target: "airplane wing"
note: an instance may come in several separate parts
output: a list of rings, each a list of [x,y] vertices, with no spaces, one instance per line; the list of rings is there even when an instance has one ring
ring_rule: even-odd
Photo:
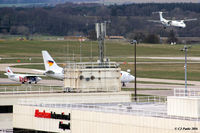
[[[40,77],[37,75],[26,75],[28,76],[24,76],[24,78],[29,78],[36,77]]]
[[[162,23],[160,20],[148,20],[149,22]]]
[[[45,74],[45,73],[49,74],[53,74],[56,73],[51,70],[47,71],[43,70],[31,69],[34,71],[39,72]]]
[[[196,18],[192,19],[188,19],[182,20],[186,22],[191,21],[196,21],[198,19]]]
[[[34,75],[24,74],[21,76],[26,77],[44,77],[46,75]]]

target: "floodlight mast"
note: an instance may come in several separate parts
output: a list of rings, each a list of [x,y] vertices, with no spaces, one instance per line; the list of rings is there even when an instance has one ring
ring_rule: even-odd
[[[180,50],[185,52],[185,95],[186,97],[188,92],[187,85],[187,52],[190,47],[191,49],[191,46],[187,47],[186,44],[183,49]]]
[[[134,91],[136,92],[134,92],[135,96],[135,101],[137,101],[137,86],[136,82],[137,84],[136,80],[136,76],[137,78],[136,73],[136,50],[137,40],[133,40],[132,39],[131,44],[134,44],[134,65],[135,79],[135,85],[134,83],[135,87],[134,85],[135,89]]]

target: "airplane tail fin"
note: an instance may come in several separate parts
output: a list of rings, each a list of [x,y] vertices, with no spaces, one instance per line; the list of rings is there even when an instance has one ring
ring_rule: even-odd
[[[7,66],[6,71],[7,75],[9,75],[13,74],[12,70],[8,67]]]
[[[48,70],[53,71],[59,71],[61,68],[62,70],[62,68],[58,66],[51,56],[49,54],[47,51],[42,51],[43,58],[45,67],[45,71],[50,71]]]
[[[163,12],[159,12],[160,20],[161,21],[165,20],[164,19],[163,16]]]

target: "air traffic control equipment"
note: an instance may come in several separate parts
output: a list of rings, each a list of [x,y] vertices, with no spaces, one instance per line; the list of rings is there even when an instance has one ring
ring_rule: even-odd
[[[86,92],[91,92],[97,91],[97,92],[101,91],[105,92],[116,91],[121,91],[121,87],[120,72],[121,70],[115,62],[109,62],[109,60],[104,58],[104,42],[106,34],[106,24],[105,22],[103,23],[96,23],[95,27],[96,29],[97,37],[99,44],[99,60],[96,62],[89,62],[71,63],[67,63],[65,68],[65,72],[64,87],[66,91],[70,91],[83,92],[88,91]]]
[[[96,23],[95,27],[96,29],[97,39],[99,43],[99,60],[102,64],[104,61],[104,41],[106,34],[106,23]]]

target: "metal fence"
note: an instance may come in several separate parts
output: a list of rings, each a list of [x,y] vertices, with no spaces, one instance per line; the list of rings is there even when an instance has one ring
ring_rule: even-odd
[[[13,133],[13,129],[0,129],[0,133]]]
[[[54,87],[50,86],[46,87],[33,87],[29,86],[31,87],[5,87],[0,89],[0,94],[23,94],[36,93],[40,94],[41,93],[53,93],[60,92],[64,92],[66,91],[62,88],[64,87]]]
[[[74,63],[68,62],[65,66],[66,69],[70,69],[68,68],[73,69],[84,69],[91,68],[89,69],[94,68],[117,68],[119,67],[117,63],[115,62],[106,62],[102,63],[98,62],[80,62],[80,63],[78,62]]]
[[[128,103],[126,102],[135,103],[149,103],[154,104],[152,103],[159,104],[166,104],[167,100],[167,97],[159,96],[137,96],[136,100],[135,102],[135,97],[120,96],[114,97],[116,96],[110,96],[106,98],[104,97],[91,97],[83,98],[86,96],[81,96],[78,98],[70,98],[66,100],[67,99],[55,99],[52,101],[48,99],[37,99],[39,100],[27,98],[28,99],[20,99],[18,102],[18,104],[38,106],[37,105],[53,104],[56,108],[56,105],[63,104],[78,104],[87,103],[91,104],[102,103],[109,103],[107,104],[114,103]]]
[[[186,88],[188,89],[182,88],[174,88],[174,96],[183,97],[183,96],[194,97],[200,97],[200,90],[199,89],[191,88]]]
[[[19,104],[27,106],[45,107],[50,108],[58,108],[69,109],[82,110],[98,112],[113,113],[142,116],[151,117],[157,117],[162,118],[175,119],[193,121],[200,121],[200,118],[185,117],[179,116],[172,116],[167,114],[167,110],[166,97],[146,96],[139,96],[138,98],[137,96],[137,101],[134,101],[134,97],[130,99],[130,102],[125,101],[122,97],[117,100],[122,102],[108,102],[94,103],[88,100],[89,101],[75,100],[65,101],[65,103],[64,103],[60,101],[39,100],[27,99],[20,99]],[[150,106],[151,108],[150,110],[146,107]],[[142,109],[141,106],[145,106]],[[98,98],[103,101],[102,99]]]

